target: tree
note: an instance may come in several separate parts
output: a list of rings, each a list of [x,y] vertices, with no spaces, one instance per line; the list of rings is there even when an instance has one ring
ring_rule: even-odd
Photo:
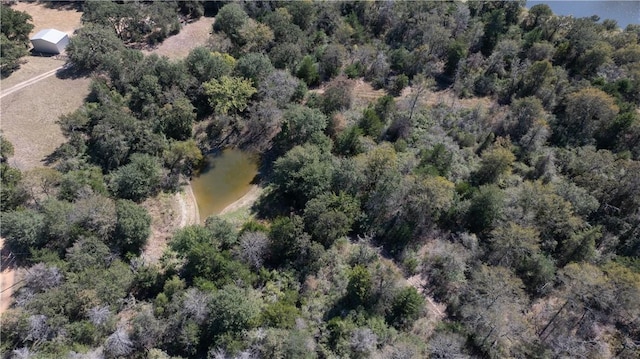
[[[315,145],[307,144],[307,145],[295,147],[275,162],[274,167],[273,182],[276,187],[277,191],[284,195],[287,200],[298,208],[302,208],[311,199],[324,192],[330,188],[333,170],[330,153],[326,153],[321,149]]]
[[[21,62],[21,58],[28,54],[27,50],[25,46],[17,42],[9,40],[4,34],[0,34],[0,73],[4,78],[20,67]]]
[[[354,84],[352,81],[345,78],[337,78],[328,84],[326,89],[322,97],[322,110],[326,115],[330,115],[335,112],[349,109],[351,107],[353,99],[353,90]]]
[[[281,131],[274,140],[281,151],[285,151],[292,148],[297,145],[303,145],[308,142],[313,138],[321,135],[326,128],[328,121],[325,115],[317,109],[312,109],[306,106],[294,104],[289,106],[283,114]]]
[[[117,220],[113,237],[115,247],[119,249],[123,253],[129,253],[139,254],[142,249],[145,245],[150,234],[151,218],[146,209],[128,200],[117,200],[116,205]]]
[[[304,211],[304,218],[307,230],[311,234],[313,239],[321,243],[326,247],[330,247],[334,241],[348,234],[360,213],[360,206],[358,200],[344,193],[338,195],[331,193],[324,193],[310,200],[306,205]]]
[[[533,334],[524,314],[527,299],[522,289],[522,281],[512,275],[507,269],[500,267],[490,267],[483,265],[472,271],[471,279],[461,299],[462,303],[459,311],[462,321],[469,331],[474,344],[489,357],[493,358],[517,356],[522,353],[526,343],[530,342]]]
[[[278,70],[271,73],[260,83],[257,90],[260,97],[263,101],[268,100],[273,100],[279,108],[284,108],[294,100],[298,95],[301,82],[287,72],[282,70]]]
[[[347,286],[347,290],[346,299],[351,308],[359,308],[357,307],[367,308],[373,291],[373,283],[371,275],[366,267],[360,265],[356,265],[349,275],[349,280]]]
[[[229,249],[237,243],[238,237],[237,231],[231,222],[216,215],[213,215],[208,217],[205,221],[205,228],[211,232],[214,238],[219,245],[221,249],[225,250]]]
[[[239,112],[244,111],[251,96],[258,91],[253,87],[251,81],[236,77],[223,76],[219,79],[213,79],[203,84],[205,92],[209,98],[209,102],[211,106],[217,114],[228,114],[231,110]]]
[[[258,22],[252,19],[247,20],[239,31],[239,37],[241,38],[242,46],[242,50],[244,53],[257,52],[261,52],[268,48],[271,43],[274,39],[274,34],[269,26]]]
[[[337,44],[339,45],[330,45],[325,49],[320,59],[320,71],[322,75],[323,79],[327,80],[332,78],[336,76],[340,73],[346,53],[344,46]]]
[[[190,51],[185,61],[189,73],[192,75],[201,83],[214,79],[219,79],[223,76],[230,76],[236,62],[234,58],[227,54],[216,53],[211,53],[206,47],[198,47]]]
[[[241,45],[240,29],[242,29],[245,24],[249,19],[249,17],[240,4],[236,3],[231,3],[223,6],[218,12],[216,16],[216,20],[213,26],[214,31],[223,31],[231,40],[235,45]]]
[[[410,328],[414,321],[418,319],[423,309],[424,303],[424,299],[414,287],[405,287],[398,292],[394,297],[392,301],[391,307],[387,316],[387,320],[390,324],[399,329],[406,329]]]
[[[596,134],[605,129],[619,112],[619,108],[612,97],[600,90],[595,88],[589,87],[573,93],[567,96],[565,116],[559,123],[559,130],[564,140],[574,144],[582,145],[592,143]]]
[[[314,61],[314,59],[308,55],[303,58],[298,67],[296,74],[297,77],[301,79],[309,86],[314,86],[318,84],[320,77],[318,70],[318,65]]]
[[[539,233],[533,228],[520,226],[511,222],[506,225],[495,229],[488,240],[487,262],[494,265],[509,267],[515,270],[516,274],[521,278],[529,293],[540,294],[543,287],[551,283],[555,276],[555,267],[552,261],[541,253]]]
[[[29,14],[25,12],[15,10],[8,6],[2,4],[1,10],[0,32],[6,36],[11,41],[16,41],[24,45],[28,45],[30,32],[34,29],[34,25],[28,22],[33,20]]]
[[[32,17],[28,13],[15,10],[6,5],[2,4],[1,9],[0,34],[0,71],[3,77],[7,76],[20,66],[20,58],[28,54],[27,49],[29,45],[29,34],[35,26],[28,21],[32,21]]]
[[[107,240],[112,234],[116,224],[117,218],[115,204],[111,198],[99,195],[92,195],[92,196],[78,199],[74,204],[73,212],[70,214],[71,218],[70,221],[78,225],[90,234],[94,235],[103,240]]]
[[[104,344],[105,357],[109,359],[113,358],[117,358],[130,355],[134,352],[134,347],[132,342],[129,337],[129,335],[124,328],[120,327],[112,334],[108,337]]]
[[[280,69],[287,70],[292,73],[296,73],[296,69],[298,68],[298,64],[301,60],[303,58],[300,47],[296,44],[292,43],[276,43],[268,54],[271,61],[275,68]],[[298,76],[299,78],[304,80],[304,70],[303,72],[303,76]]]
[[[300,27],[293,22],[293,17],[285,7],[280,7],[271,12],[270,12],[264,17],[264,21],[273,31],[275,38],[277,44],[286,43],[295,44],[299,47],[298,43],[302,40],[304,35]]]
[[[501,146],[497,146],[482,153],[482,157],[481,166],[475,174],[474,173],[475,182],[481,185],[486,184],[495,183],[501,176],[509,173],[511,169],[511,166],[515,160],[515,157],[509,149]]]
[[[33,210],[19,210],[21,211],[2,212],[0,216],[2,224],[0,227],[0,233],[6,240],[6,244],[16,256],[23,258],[27,257],[31,248],[39,248],[42,244],[44,225],[43,216],[39,213]]]
[[[212,335],[219,337],[226,333],[239,334],[243,331],[254,327],[257,323],[260,302],[252,290],[248,290],[240,288],[234,285],[228,285],[215,292],[209,304],[211,315],[209,324],[209,330]]]
[[[481,186],[478,191],[473,197],[467,215],[467,224],[469,229],[475,233],[481,233],[484,231],[492,229],[497,219],[501,216],[504,206],[503,200],[504,196],[501,190],[496,185],[488,185],[484,186]]]
[[[183,141],[192,137],[192,126],[197,117],[195,108],[187,98],[181,97],[169,104],[167,104],[160,110],[160,125],[164,134],[169,138],[175,139],[179,141]]]
[[[117,169],[112,174],[110,182],[110,189],[120,198],[129,199],[135,201],[141,201],[155,193],[160,187],[162,176],[162,169],[157,158],[146,154],[135,153],[131,157],[130,163]]]
[[[238,258],[256,271],[262,268],[269,254],[269,238],[264,232],[251,232],[247,231],[242,234],[239,239]]]
[[[107,69],[115,59],[119,52],[124,50],[124,45],[112,29],[97,25],[89,24],[80,29],[77,35],[72,38],[65,50],[69,58],[69,62],[75,66],[79,71],[91,71]]]
[[[254,87],[257,87],[275,70],[269,58],[265,55],[261,53],[257,53],[249,53],[243,56],[238,60],[234,71],[237,75],[245,78],[251,80]]]
[[[193,139],[190,139],[186,141],[172,141],[170,144],[168,149],[164,152],[163,157],[165,162],[165,166],[173,173],[183,174],[189,177],[196,169],[200,168],[204,158],[201,151]]]
[[[447,53],[447,60],[445,66],[445,73],[450,76],[453,76],[458,67],[458,63],[463,59],[467,57],[468,48],[463,42],[459,41],[455,41],[450,44]]]

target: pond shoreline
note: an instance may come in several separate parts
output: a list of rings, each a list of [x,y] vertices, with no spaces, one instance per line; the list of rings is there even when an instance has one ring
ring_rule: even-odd
[[[260,186],[256,185],[252,185],[248,192],[240,198],[234,202],[225,207],[223,210],[218,213],[218,215],[224,215],[235,211],[245,207],[249,207],[253,205],[257,200],[260,196],[264,190]]]

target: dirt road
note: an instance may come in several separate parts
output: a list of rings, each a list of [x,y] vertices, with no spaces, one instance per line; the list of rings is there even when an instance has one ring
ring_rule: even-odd
[[[0,99],[33,84],[34,84],[44,79],[54,75],[60,70],[64,68],[64,65],[54,69],[46,72],[37,76],[33,77],[28,80],[19,83],[11,87],[0,92]]]

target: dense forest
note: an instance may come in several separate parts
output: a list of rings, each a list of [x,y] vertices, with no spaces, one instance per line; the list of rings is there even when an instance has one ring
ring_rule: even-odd
[[[620,29],[614,20],[557,16],[544,4],[525,9],[523,1],[360,1],[356,2],[264,1],[229,2],[171,1],[120,2],[85,1],[81,27],[67,48],[68,62],[79,75],[92,75],[91,93],[80,108],[58,120],[67,141],[49,157],[50,167],[24,173],[8,165],[13,146],[2,140],[1,167],[1,236],[26,275],[10,309],[2,315],[0,351],[10,358],[639,358],[640,346],[640,24]],[[254,208],[255,218],[239,226],[213,215],[202,224],[176,230],[159,264],[145,262],[140,255],[150,235],[151,217],[139,203],[157,193],[178,191],[199,168],[206,152],[233,146],[260,155],[260,185],[266,189]],[[179,62],[139,51],[180,31],[180,20],[193,21],[203,15],[216,17],[207,46],[195,49]],[[365,84],[385,93],[363,98],[354,89]]]

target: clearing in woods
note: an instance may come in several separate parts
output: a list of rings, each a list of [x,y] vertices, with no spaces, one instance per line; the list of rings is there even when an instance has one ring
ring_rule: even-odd
[[[206,44],[212,31],[212,26],[214,22],[214,18],[210,17],[202,17],[198,20],[187,24],[183,26],[179,33],[168,38],[155,48],[151,50],[144,50],[143,53],[148,54],[153,53],[162,56],[166,56],[172,59],[181,59],[186,57],[192,49]]]

